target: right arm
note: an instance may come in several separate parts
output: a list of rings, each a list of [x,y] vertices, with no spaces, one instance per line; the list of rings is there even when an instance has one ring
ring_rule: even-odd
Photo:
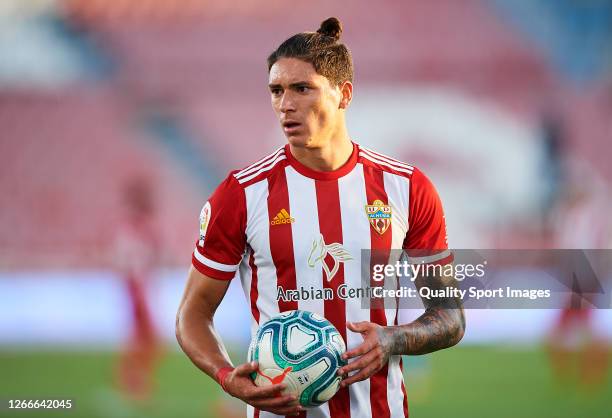
[[[232,368],[220,383],[229,394],[240,399],[258,409],[272,412],[278,415],[287,415],[296,414],[304,410],[297,403],[295,396],[280,394],[286,388],[284,384],[265,387],[256,387],[249,375],[258,369],[257,363],[248,363],[241,365],[234,369],[228,354],[221,339],[214,328],[213,317],[229,286],[229,280],[217,280],[202,274],[192,266],[190,270],[186,288],[177,313],[176,324],[176,334],[178,342],[185,353],[196,366],[217,381],[217,375],[222,368]]]
[[[230,358],[222,342],[213,325],[213,317],[229,286],[229,281],[213,279],[200,273],[192,265],[190,269],[187,284],[176,316],[176,336],[179,344],[185,353],[198,368],[214,379],[221,368],[233,368]]]

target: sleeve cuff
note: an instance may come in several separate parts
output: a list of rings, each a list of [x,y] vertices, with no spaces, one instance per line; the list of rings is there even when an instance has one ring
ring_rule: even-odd
[[[201,273],[214,279],[223,280],[229,280],[233,279],[240,264],[231,265],[215,262],[202,255],[196,248],[192,255],[192,265]]]
[[[449,249],[443,250],[416,250],[404,249],[405,254],[406,256],[405,260],[410,264],[426,264],[445,265],[450,263],[454,261],[454,256],[453,252]]]

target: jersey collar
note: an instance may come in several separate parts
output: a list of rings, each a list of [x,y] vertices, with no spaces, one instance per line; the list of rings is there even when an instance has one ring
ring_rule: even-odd
[[[335,180],[340,178],[351,172],[357,163],[359,151],[357,144],[353,143],[353,151],[346,163],[337,169],[332,171],[316,171],[300,163],[291,153],[289,144],[285,144],[285,155],[290,165],[299,173],[307,177],[317,180]]]

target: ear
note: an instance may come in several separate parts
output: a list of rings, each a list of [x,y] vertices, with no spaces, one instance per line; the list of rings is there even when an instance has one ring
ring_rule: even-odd
[[[353,90],[353,86],[351,82],[347,80],[347,81],[343,82],[339,87],[341,95],[341,99],[339,105],[339,109],[347,109],[352,99]]]

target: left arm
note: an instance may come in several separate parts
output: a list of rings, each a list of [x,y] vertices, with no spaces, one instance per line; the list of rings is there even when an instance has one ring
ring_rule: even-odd
[[[391,346],[391,355],[417,355],[429,353],[456,345],[463,337],[465,329],[465,320],[463,306],[460,298],[440,298],[422,299],[426,309],[422,315],[410,324],[396,327],[387,327],[382,330]],[[429,280],[424,277],[418,277],[415,282],[417,290],[425,286],[433,290],[442,290],[448,288],[457,289],[456,279],[449,277],[436,277]]]

